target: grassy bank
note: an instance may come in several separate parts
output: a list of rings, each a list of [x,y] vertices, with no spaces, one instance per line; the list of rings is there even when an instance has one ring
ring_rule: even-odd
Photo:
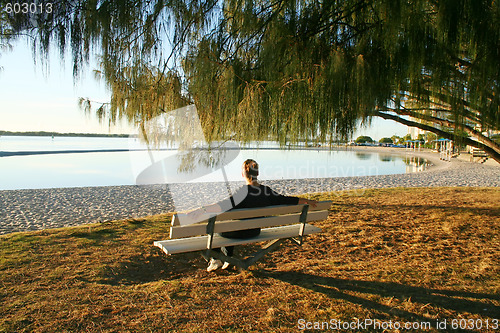
[[[89,331],[100,332],[154,331],[205,332],[221,331],[234,332],[290,332],[315,322],[334,324],[332,319],[349,322],[371,318],[381,322],[430,322],[433,328],[447,318],[447,328],[451,330],[452,320],[473,319],[475,327],[481,323],[484,331],[494,331],[495,319],[500,319],[500,191],[496,189],[458,188],[418,189],[397,189],[317,194],[317,199],[334,201],[328,220],[315,224],[324,229],[323,233],[309,237],[302,248],[288,244],[267,257],[249,271],[240,273],[236,271],[205,272],[206,263],[198,253],[167,256],[151,245],[153,241],[167,238],[169,215],[36,232],[10,234],[0,237],[0,331],[11,332]],[[374,331],[371,326],[358,331]]]

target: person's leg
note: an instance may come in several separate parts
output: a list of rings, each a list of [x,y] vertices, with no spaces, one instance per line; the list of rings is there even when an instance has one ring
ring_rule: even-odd
[[[242,230],[221,233],[220,235],[226,238],[231,238],[242,239],[254,237],[260,235],[260,228],[256,228],[252,229]],[[220,259],[211,258],[207,271],[212,271],[217,269],[221,267],[224,269],[228,268],[230,264],[227,262],[222,263]],[[217,248],[211,249],[215,252],[221,252],[227,256],[231,257],[234,253],[234,246],[226,246],[228,247]]]
[[[207,272],[210,272],[222,267],[224,264],[221,260],[214,258],[210,258],[210,260],[207,268]],[[221,253],[221,248],[213,248],[212,251]]]
[[[253,228],[255,229],[237,230],[239,231],[226,232],[219,234],[222,236],[226,238],[241,239],[250,238],[258,236],[260,233],[260,228]],[[224,248],[223,247],[224,254],[230,257],[232,257],[234,253],[234,246],[228,246]],[[226,269],[231,265],[227,262],[225,262],[222,267],[222,269]]]
[[[227,246],[222,248],[222,253],[229,257],[232,257],[234,252],[234,246]],[[223,263],[222,268],[223,270],[227,269],[230,265],[230,263],[226,261],[226,262]]]
[[[228,247],[223,247],[222,249],[222,253],[226,254],[225,255],[230,257],[233,256],[234,250],[234,246],[226,246]]]

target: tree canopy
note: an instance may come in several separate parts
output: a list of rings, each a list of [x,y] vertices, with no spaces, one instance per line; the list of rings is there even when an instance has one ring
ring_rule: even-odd
[[[336,0],[328,1],[306,0],[212,0],[168,1],[54,0],[53,12],[31,15],[11,14],[8,19],[13,31],[35,34],[36,47],[45,55],[54,45],[62,51],[71,47],[75,77],[91,54],[99,54],[103,63],[97,74],[105,80],[112,93],[111,102],[94,108],[100,116],[113,120],[123,117],[140,123],[168,110],[192,103],[197,105],[207,139],[211,140],[231,138],[242,141],[272,139],[285,143],[291,141],[330,141],[351,136],[358,120],[368,122],[375,116],[413,126],[484,149],[500,163],[500,146],[485,135],[487,131],[500,129],[499,77],[500,73],[500,2],[495,0]],[[89,101],[81,101],[88,110],[93,106]]]
[[[360,137],[356,138],[355,142],[358,143],[373,143],[374,141],[371,137],[367,136],[358,136]]]

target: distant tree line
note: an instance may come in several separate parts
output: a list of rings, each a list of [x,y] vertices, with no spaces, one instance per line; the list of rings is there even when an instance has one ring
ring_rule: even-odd
[[[419,141],[421,147],[426,148],[432,149],[436,148],[436,141],[443,138],[438,136],[432,132],[428,132],[424,134],[419,134],[415,140],[410,134],[408,134],[402,137],[395,135],[391,137],[384,137],[377,141],[381,145],[404,145],[410,141],[412,142]],[[376,143],[376,140],[375,140],[368,136],[358,136],[354,142],[357,144],[372,144]],[[495,134],[490,138],[500,144],[500,134]],[[462,149],[466,146],[462,143],[459,142],[455,144],[457,148]]]
[[[18,132],[4,131],[0,131],[0,136],[42,136],[75,137],[105,137],[126,138],[131,136],[127,134],[109,134],[87,133],[64,133],[52,132],[40,131]]]

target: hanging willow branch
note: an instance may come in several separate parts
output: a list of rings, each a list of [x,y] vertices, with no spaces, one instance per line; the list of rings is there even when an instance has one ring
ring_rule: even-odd
[[[393,109],[402,114],[409,113],[417,122],[398,117],[389,119],[414,125],[422,123],[428,129],[440,135],[442,126],[454,128],[453,138],[478,146],[488,145],[495,154],[497,150],[482,130],[500,130],[500,95],[498,79],[500,75],[500,1],[467,0],[373,0],[316,1],[312,0],[189,0],[150,1],[146,0],[100,1],[86,0],[54,1],[55,12],[50,15],[8,17],[8,22],[17,31],[33,31],[42,50],[46,55],[52,40],[62,49],[71,47],[76,74],[92,52],[98,52],[103,58],[102,75],[112,93],[112,98],[103,115],[111,119],[122,117],[139,123],[174,107],[196,103],[207,140],[276,140],[282,143],[307,140],[324,141],[349,138],[360,120],[368,122],[372,116],[389,117],[377,111]]]

